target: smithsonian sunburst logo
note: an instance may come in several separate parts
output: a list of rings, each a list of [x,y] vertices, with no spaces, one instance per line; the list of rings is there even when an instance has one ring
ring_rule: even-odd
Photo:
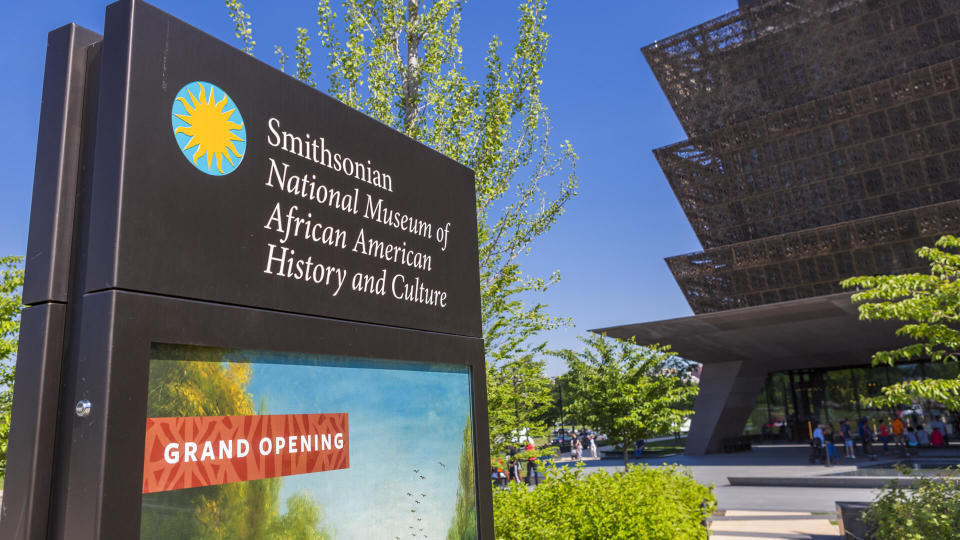
[[[212,176],[222,176],[233,172],[242,161],[246,147],[246,133],[242,116],[236,105],[227,93],[212,83],[201,81],[194,81],[183,86],[177,94],[173,104],[171,116],[174,135],[178,145],[186,158],[199,170]]]

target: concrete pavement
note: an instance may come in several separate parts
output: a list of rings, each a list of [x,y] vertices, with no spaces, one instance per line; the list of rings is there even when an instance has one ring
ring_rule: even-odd
[[[650,465],[677,464],[688,468],[698,482],[714,485],[719,510],[788,511],[835,513],[835,501],[872,501],[875,497],[874,489],[731,486],[726,479],[731,476],[777,476],[781,477],[817,475],[855,470],[857,461],[843,460],[840,465],[829,468],[822,465],[812,465],[808,463],[809,447],[801,444],[791,445],[758,445],[750,452],[696,456],[679,455],[636,460],[630,463],[646,463]],[[622,460],[584,460],[585,467],[592,469],[602,468],[608,471],[623,471]],[[567,460],[559,463],[571,463]]]

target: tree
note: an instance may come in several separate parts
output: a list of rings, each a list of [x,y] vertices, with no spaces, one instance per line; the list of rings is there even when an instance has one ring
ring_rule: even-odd
[[[540,332],[566,324],[568,320],[548,315],[545,304],[527,301],[560,279],[558,272],[548,277],[529,276],[520,269],[520,259],[531,251],[533,242],[551,228],[575,194],[578,183],[575,168],[578,158],[569,140],[555,146],[551,141],[551,122],[541,99],[542,71],[549,38],[543,27],[546,16],[546,0],[521,0],[517,42],[508,60],[502,56],[500,39],[493,36],[486,50],[486,74],[481,82],[466,77],[459,38],[462,0],[343,0],[340,18],[327,0],[318,1],[317,39],[327,54],[326,89],[327,94],[473,169],[476,176],[478,241],[484,341],[491,375],[507,377],[495,371],[512,369],[509,362],[535,353],[540,346],[535,339]],[[296,78],[315,86],[309,31],[300,26],[295,35]],[[252,55],[254,44],[250,17],[239,0],[225,0],[243,49]],[[273,48],[283,70],[289,58],[281,46]],[[501,413],[491,408],[491,419]]]
[[[896,349],[876,352],[873,356],[873,365],[893,365],[898,361],[928,360],[943,362],[957,362],[960,349],[960,260],[960,255],[947,251],[960,249],[960,239],[946,234],[937,240],[934,247],[922,247],[915,252],[922,259],[930,262],[930,273],[852,277],[841,282],[842,287],[859,289],[850,299],[858,304],[860,320],[894,320],[907,322],[896,331],[897,335],[910,338],[916,342]],[[960,379],[906,381],[883,388],[881,395],[866,400],[873,406],[895,406],[912,402],[919,399],[936,401],[954,410],[960,410]]]
[[[452,522],[447,535],[447,540],[465,540],[476,539],[478,535],[475,474],[475,464],[473,448],[472,424],[468,416],[463,433],[463,442],[458,470],[458,486],[457,495]]]
[[[573,390],[572,408],[593,428],[608,435],[609,439],[622,445],[624,461],[627,465],[629,448],[636,439],[648,438],[670,432],[694,411],[686,409],[699,389],[671,367],[674,355],[670,353],[669,348],[660,346],[642,347],[630,341],[617,340],[601,335],[593,334],[580,340],[586,345],[581,353],[567,349],[556,354],[566,361]]]
[[[549,426],[558,424],[572,428],[578,425],[585,425],[584,418],[573,401],[574,395],[572,374],[568,372],[558,376],[552,380],[551,393],[551,404],[543,417]]]
[[[16,357],[20,325],[20,315],[22,304],[21,292],[24,276],[21,265],[23,257],[2,257],[0,261],[0,471],[5,471],[13,394]]]
[[[917,540],[957,538],[957,529],[960,524],[960,477],[954,468],[939,470],[936,476],[918,475],[907,466],[899,465],[899,473],[903,476],[915,475],[908,486],[897,478],[886,484],[862,515],[871,539]]]
[[[280,515],[280,498],[281,477],[145,494],[140,538],[239,539],[288,539],[323,540],[329,536],[320,527],[323,515],[321,507],[304,494],[294,494],[287,499],[287,512]],[[247,389],[252,375],[251,363],[240,353],[204,347],[155,345],[152,350],[148,387],[148,417],[226,416],[263,414],[263,405],[258,412]]]
[[[278,540],[326,540],[329,536],[317,528],[323,517],[321,509],[307,494],[297,493],[287,499],[287,513],[279,517],[269,530],[267,538]],[[264,538],[260,536],[253,536],[250,538]]]
[[[487,391],[491,445],[491,456],[503,456],[509,446],[518,446],[519,438],[544,436],[549,428],[545,420],[546,414],[551,405],[551,381],[545,374],[545,361],[532,354],[525,354],[517,358],[505,361],[498,365],[487,363]],[[525,442],[519,446],[526,446]]]

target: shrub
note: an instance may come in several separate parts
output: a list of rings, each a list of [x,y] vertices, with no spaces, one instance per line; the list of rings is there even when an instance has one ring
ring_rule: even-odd
[[[960,538],[960,487],[957,483],[959,479],[955,470],[949,470],[938,477],[926,477],[918,478],[919,484],[915,489],[909,490],[903,488],[898,482],[894,481],[883,490],[865,514],[864,518],[870,530],[871,536],[877,540],[919,540]]]
[[[584,474],[582,468],[567,468],[547,467],[545,480],[535,489],[514,485],[509,490],[494,490],[494,516],[497,538],[530,540],[559,538],[663,540],[672,539],[682,540],[707,539],[704,520],[712,513],[716,503],[711,487],[696,483],[687,471],[674,466],[656,468],[641,465],[628,467],[626,472],[609,474],[602,470],[592,474]]]

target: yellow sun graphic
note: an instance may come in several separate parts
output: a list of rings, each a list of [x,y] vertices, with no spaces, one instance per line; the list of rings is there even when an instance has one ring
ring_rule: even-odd
[[[183,122],[175,122],[174,129],[175,136],[181,134],[187,137],[177,137],[182,151],[199,170],[204,170],[197,160],[206,157],[206,173],[211,174],[218,174],[211,169],[214,159],[216,163],[216,168],[220,176],[233,171],[243,157],[243,152],[233,143],[238,142],[245,151],[245,131],[242,118],[228,95],[213,84],[198,81],[187,85],[181,90],[175,101],[173,116]],[[224,169],[223,157],[228,161],[226,173]],[[240,123],[230,120],[234,114]],[[187,151],[195,148],[192,155]]]

